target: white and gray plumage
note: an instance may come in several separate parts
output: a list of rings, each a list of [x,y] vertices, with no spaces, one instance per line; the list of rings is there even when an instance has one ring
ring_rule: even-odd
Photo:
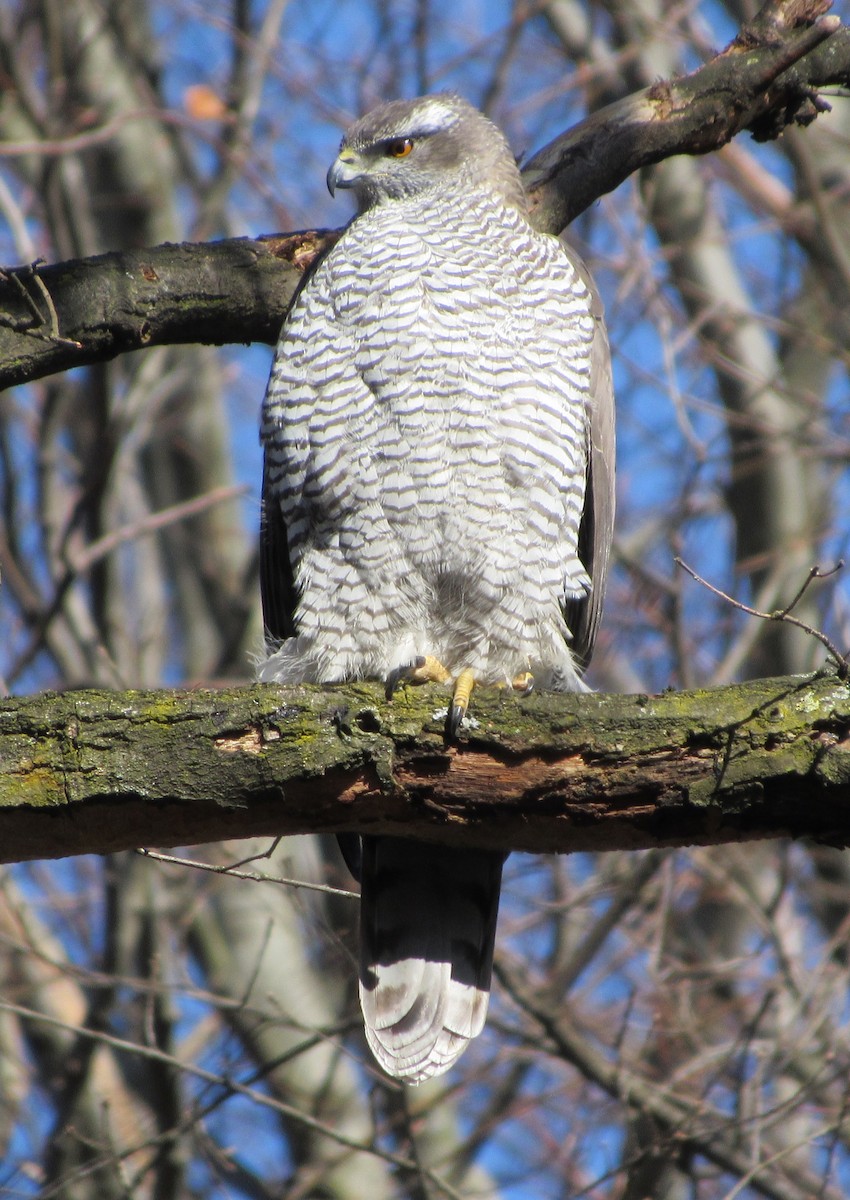
[[[309,277],[293,304],[281,334],[263,409],[265,460],[261,571],[269,650],[259,678],[279,682],[399,678],[426,655],[438,659],[452,677],[471,669],[477,683],[505,684],[529,672],[543,689],[583,690],[580,674],[592,648],[600,613],[613,521],[613,406],[607,344],[598,303],[585,274],[561,242],[531,228],[518,168],[501,131],[456,95],[441,95],[386,104],[352,126],[328,175],[329,188],[354,188],[360,214]],[[365,838],[363,844],[360,991],[369,1045],[387,1072],[414,1083],[447,1069],[484,1025],[503,856],[387,838]]]

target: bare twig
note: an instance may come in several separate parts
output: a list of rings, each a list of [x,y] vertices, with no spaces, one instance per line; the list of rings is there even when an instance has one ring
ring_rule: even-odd
[[[58,314],[49,291],[36,269],[43,264],[44,259],[38,259],[33,262],[18,268],[0,268],[0,279],[11,283],[21,297],[29,311],[34,322],[41,326],[46,323],[33,296],[24,284],[23,278],[31,280],[43,301],[48,313],[50,329],[49,333],[45,333],[27,323],[17,322],[7,314],[3,314],[0,318],[9,328],[46,341],[76,349],[82,349],[82,343],[72,338],[67,338],[60,335]]]
[[[115,1050],[165,1065],[208,1084],[225,1088],[229,1094],[242,1096],[262,1107],[285,1117],[299,1127],[310,1130],[349,1150],[378,1157],[400,1169],[408,1171],[417,1171],[417,1164],[405,1157],[365,1143],[347,1135],[333,1126],[301,1111],[296,1107],[225,1075],[182,1060],[159,1049],[113,1035],[106,1031],[92,1029],[45,1014],[29,1007],[4,1001],[0,1003],[0,1012],[14,1014],[25,1020],[70,1032],[87,1039],[92,1039]],[[423,1167],[421,1172],[437,1191],[452,1200],[463,1200],[459,1193],[433,1171]],[[126,1157],[131,1151],[119,1151],[121,1157]],[[59,1193],[44,1191],[43,1196]]]
[[[790,603],[783,608],[769,612],[746,605],[710,583],[679,557],[675,557],[674,562],[689,574],[699,584],[740,611],[763,620],[788,623],[808,634],[820,642],[836,665],[839,678],[846,679],[850,673],[850,652],[843,654],[826,634],[807,623],[792,615],[792,611],[802,599],[812,582],[817,579],[826,579],[843,569],[844,561],[840,560],[829,570],[823,572],[817,564],[811,568],[804,582]]]
[[[213,506],[246,495],[249,490],[247,485],[225,485],[188,500],[177,503],[113,530],[87,545],[85,550],[74,555],[67,569],[74,576],[83,574],[88,571],[98,562],[122,545],[146,535],[150,535],[177,522],[196,516]]]
[[[251,872],[245,872],[226,864],[211,864],[196,860],[179,857],[140,847],[135,852],[141,855],[160,862],[182,866],[239,879],[260,882],[269,882],[299,889],[311,890],[329,895],[358,900],[358,893],[325,885],[282,877],[274,877]]]

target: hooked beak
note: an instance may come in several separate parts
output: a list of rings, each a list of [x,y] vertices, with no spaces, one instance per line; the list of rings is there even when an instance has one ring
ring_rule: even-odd
[[[361,174],[357,157],[353,150],[347,148],[342,150],[329,169],[327,176],[327,185],[330,193],[333,197],[337,188],[349,188],[354,186]]]

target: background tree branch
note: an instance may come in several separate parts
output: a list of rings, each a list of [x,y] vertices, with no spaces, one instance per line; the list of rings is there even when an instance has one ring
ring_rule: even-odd
[[[112,253],[58,264],[7,268],[0,275],[0,389],[75,367],[108,360],[131,350],[184,343],[224,344],[257,341],[273,344],[301,275],[339,237],[339,231],[310,231],[256,239],[228,239],[207,244],[161,245],[137,252]],[[834,16],[824,16],[830,0],[771,0],[726,49],[690,75],[662,81],[606,106],[532,156],[524,170],[535,225],[557,235],[584,210],[639,169],[679,154],[699,155],[717,150],[745,129],[761,140],[778,137],[788,126],[809,124],[827,106],[816,93],[827,86],[850,86],[850,31]]]
[[[410,690],[388,705],[375,685],[156,692],[75,692],[2,702],[0,715],[0,860],[9,860],[214,841],[225,837],[347,831],[409,834],[451,844],[544,852],[626,849],[707,844],[780,836],[811,837],[842,846],[850,843],[850,686],[831,675],[754,681],[732,687],[656,696],[544,695],[522,701],[484,688],[476,692],[475,715],[459,746],[444,745],[440,690]]]

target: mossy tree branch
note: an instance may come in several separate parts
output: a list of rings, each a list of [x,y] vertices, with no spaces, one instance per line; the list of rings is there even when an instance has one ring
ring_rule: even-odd
[[[705,844],[780,836],[809,837],[850,845],[850,686],[833,675],[755,681],[733,687],[657,696],[539,695],[521,699],[485,688],[475,693],[474,720],[457,746],[446,746],[439,708],[446,694],[434,688],[407,690],[388,704],[375,684],[353,684],[331,688],[262,686],[218,691],[150,692],[77,692],[3,701],[0,705],[0,860],[9,860],[198,843],[226,837],[349,830],[403,834],[451,844],[551,852]]]

